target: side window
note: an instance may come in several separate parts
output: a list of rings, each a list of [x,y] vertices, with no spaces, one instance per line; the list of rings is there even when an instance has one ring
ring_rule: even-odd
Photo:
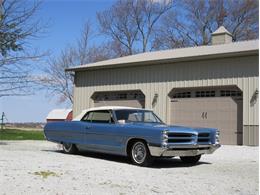
[[[82,121],[88,122],[92,122],[91,121],[93,115],[93,112],[88,112],[82,119]]]
[[[128,120],[129,121],[136,122],[140,121],[138,122],[142,121],[142,114],[140,113],[131,113],[130,115],[129,113]]]
[[[92,111],[90,112],[85,116],[84,116],[82,120],[87,122],[98,123],[112,123],[114,122],[111,112],[107,110],[100,110],[96,111]]]

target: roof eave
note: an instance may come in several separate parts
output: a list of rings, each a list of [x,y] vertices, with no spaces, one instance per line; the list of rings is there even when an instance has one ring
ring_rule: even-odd
[[[259,52],[258,48],[254,50],[242,51],[236,52],[232,52],[217,54],[213,54],[196,56],[192,56],[176,58],[164,59],[145,61],[136,62],[128,63],[124,63],[96,66],[86,66],[70,68],[65,69],[65,71],[74,71],[74,72],[90,70],[100,69],[109,68],[116,68],[120,67],[121,68],[130,66],[145,65],[163,64],[170,63],[180,62],[187,61],[191,61],[204,60],[218,58],[225,58],[229,57],[240,56],[257,55]]]

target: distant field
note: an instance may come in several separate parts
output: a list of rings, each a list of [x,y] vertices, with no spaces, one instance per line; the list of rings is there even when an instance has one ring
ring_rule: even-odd
[[[0,130],[0,140],[42,140],[46,139],[44,137],[43,131],[35,130],[29,130],[11,129],[3,129],[5,130]]]
[[[12,129],[24,131],[43,131],[43,128],[39,128],[27,127],[6,127],[7,131],[8,129]]]

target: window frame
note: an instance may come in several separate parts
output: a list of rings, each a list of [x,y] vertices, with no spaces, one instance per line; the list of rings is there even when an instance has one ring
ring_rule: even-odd
[[[156,119],[157,121],[158,119],[158,123],[162,124],[166,124],[151,110],[147,110],[137,109],[116,109],[118,110],[113,110],[114,119],[116,119],[116,122],[119,123],[117,117],[116,113],[114,112],[121,110],[119,111],[126,110],[132,110],[139,111],[143,111],[146,112],[144,111],[150,112],[151,112],[151,113]],[[143,114],[142,120],[144,120],[144,116]],[[141,122],[142,123],[149,123],[147,122],[143,122],[145,121]],[[140,123],[139,121],[138,123]]]
[[[81,119],[82,122],[94,123],[99,124],[115,124],[116,122],[114,115],[115,114],[111,111],[113,110],[90,110],[92,111],[88,111]],[[92,122],[92,118],[90,121],[82,120],[91,113],[98,112],[103,112],[105,111],[109,113],[110,113],[111,117],[108,123],[102,122]]]

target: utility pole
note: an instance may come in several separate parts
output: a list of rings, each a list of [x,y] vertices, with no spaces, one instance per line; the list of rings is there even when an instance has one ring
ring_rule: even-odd
[[[1,130],[3,130],[4,124],[5,113],[3,112],[2,111],[1,122]]]

